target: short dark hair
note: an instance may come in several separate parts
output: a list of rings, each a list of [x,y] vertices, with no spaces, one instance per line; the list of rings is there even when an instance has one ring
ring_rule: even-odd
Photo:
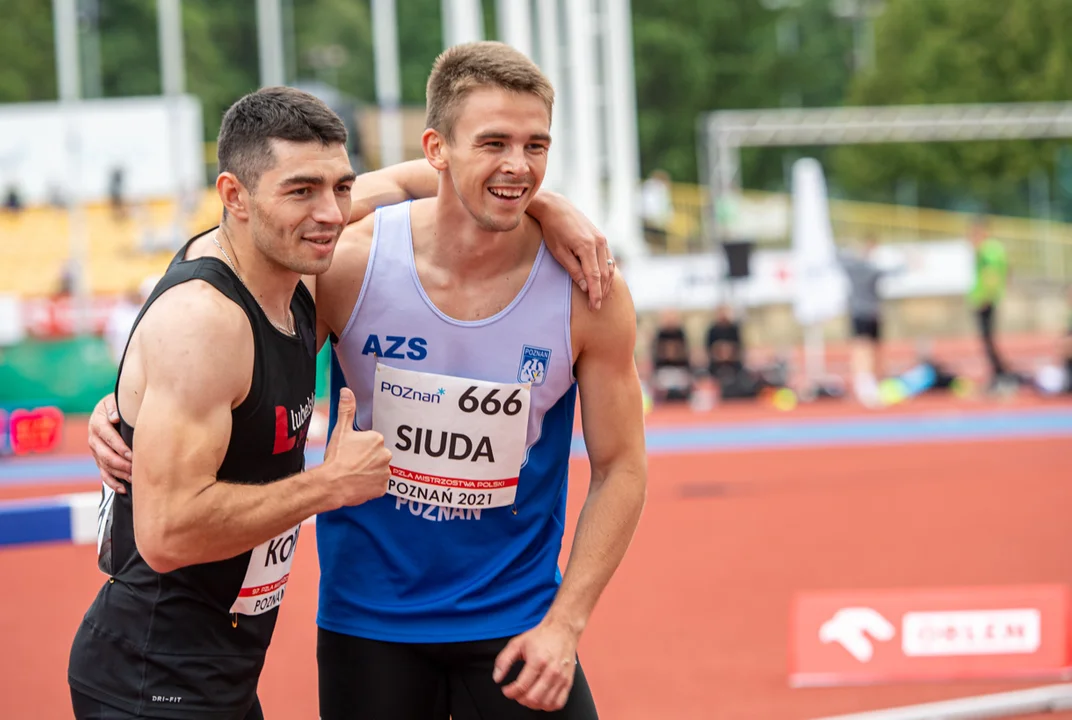
[[[324,145],[345,144],[348,133],[340,117],[323,102],[309,93],[289,87],[266,87],[244,96],[232,105],[224,115],[217,141],[217,158],[220,172],[232,172],[249,190],[256,186],[261,175],[275,163],[269,140],[274,139],[296,142],[319,142]]]
[[[435,61],[426,86],[426,127],[436,130],[451,141],[460,105],[475,88],[493,87],[512,92],[536,95],[545,105],[550,119],[554,102],[554,90],[550,82],[537,65],[520,51],[501,42],[483,41],[452,46],[439,55]]]

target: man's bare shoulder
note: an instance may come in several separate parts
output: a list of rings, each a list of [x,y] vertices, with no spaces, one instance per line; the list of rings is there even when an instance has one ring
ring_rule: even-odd
[[[209,284],[199,280],[191,280],[169,289],[153,302],[139,324],[132,339],[149,384],[174,384],[178,387],[194,386],[203,388],[202,394],[245,395],[252,374],[254,351],[252,328],[244,310]]]
[[[369,215],[359,221],[349,225],[344,229],[337,243],[329,269],[317,278],[318,289],[326,284],[334,285],[341,280],[348,284],[355,276],[362,277],[367,266],[372,244],[375,226],[375,215]]]
[[[620,272],[614,275],[609,293],[605,295],[599,310],[591,310],[587,293],[580,290],[576,283],[572,284],[571,309],[571,332],[575,357],[583,352],[586,347],[609,350],[619,346],[624,347],[628,346],[630,354],[636,341],[636,325],[637,321],[635,307],[627,285]]]

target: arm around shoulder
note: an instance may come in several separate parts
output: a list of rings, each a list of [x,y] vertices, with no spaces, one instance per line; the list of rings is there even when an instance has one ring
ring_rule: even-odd
[[[438,189],[438,174],[425,159],[419,159],[401,163],[359,175],[354,181],[351,194],[352,200],[350,222],[356,222],[375,212],[376,208],[400,203],[410,199],[434,197]]]

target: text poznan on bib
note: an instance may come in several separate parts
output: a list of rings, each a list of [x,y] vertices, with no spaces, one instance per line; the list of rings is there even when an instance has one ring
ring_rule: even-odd
[[[399,369],[377,364],[373,400],[372,429],[383,434],[385,445],[393,454],[388,494],[427,504],[456,508],[492,508],[512,505],[515,500],[519,475],[525,454],[530,402],[530,384],[500,383]]]

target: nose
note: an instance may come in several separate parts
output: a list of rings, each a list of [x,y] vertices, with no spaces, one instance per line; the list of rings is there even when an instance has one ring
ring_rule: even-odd
[[[525,176],[528,172],[528,160],[523,146],[517,145],[512,145],[510,150],[503,159],[501,169],[504,174]]]
[[[323,225],[331,225],[338,226],[344,224],[345,220],[341,200],[334,193],[330,192],[320,193],[312,212],[312,219],[316,222]]]

